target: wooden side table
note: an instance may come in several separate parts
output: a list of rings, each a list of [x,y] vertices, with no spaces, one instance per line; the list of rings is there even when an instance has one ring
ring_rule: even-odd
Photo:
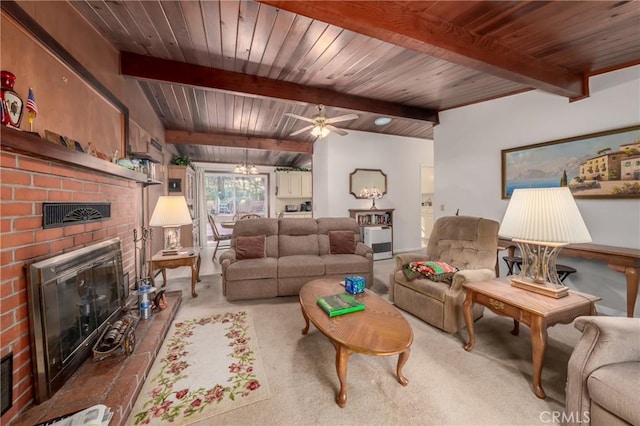
[[[520,321],[531,328],[533,374],[533,386],[535,395],[543,400],[546,396],[541,383],[541,377],[547,341],[547,328],[559,323],[570,323],[579,316],[596,315],[595,303],[602,298],[570,290],[568,296],[556,299],[511,286],[508,278],[503,278],[480,282],[471,282],[463,284],[466,291],[466,296],[463,306],[463,312],[469,335],[469,342],[463,347],[467,352],[473,348],[475,341],[472,308],[474,303],[478,303],[488,308],[496,314],[513,318],[514,322],[514,328],[511,334],[518,335]]]
[[[162,288],[166,286],[166,268],[172,269],[185,266],[192,268],[191,269],[191,291],[194,298],[198,296],[195,290],[196,282],[200,281],[199,276],[199,272],[201,260],[200,255],[200,248],[196,247],[188,247],[186,248],[182,248],[177,255],[163,255],[161,251],[155,254],[150,261],[149,273],[153,284],[155,286],[154,276],[153,272],[158,269],[161,269],[163,280]]]

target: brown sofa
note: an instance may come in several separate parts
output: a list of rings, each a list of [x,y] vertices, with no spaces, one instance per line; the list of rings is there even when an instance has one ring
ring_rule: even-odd
[[[495,270],[499,224],[495,221],[483,218],[464,216],[440,217],[435,223],[425,252],[400,254],[396,256],[396,266],[390,276],[389,289],[389,298],[398,307],[416,316],[426,322],[449,333],[455,333],[465,326],[462,309],[465,293],[462,286],[465,282],[489,280],[495,278]],[[444,262],[459,269],[454,275],[451,283],[437,282],[425,278],[407,279],[402,266],[413,261],[435,261]],[[473,308],[474,320],[483,315],[483,307],[476,303]]]
[[[366,285],[369,289],[373,282],[373,254],[372,249],[359,241],[359,228],[355,219],[349,218],[262,218],[239,221],[235,225],[231,241],[231,248],[220,255],[220,262],[222,267],[223,293],[228,301],[297,295],[303,285],[312,280],[322,278],[330,278],[341,280],[350,275],[358,275],[365,278]],[[348,231],[341,236],[353,234],[354,253],[333,254],[342,250],[336,249],[336,233],[330,231]],[[264,257],[246,258],[246,247],[247,241],[255,242],[260,248],[260,236],[264,236]],[[244,256],[242,260],[237,259]]]
[[[566,391],[566,405],[565,420],[567,425],[640,425],[640,397],[637,392],[640,385],[640,318],[612,317],[586,317],[578,317],[573,325],[583,333],[572,353],[568,363]]]

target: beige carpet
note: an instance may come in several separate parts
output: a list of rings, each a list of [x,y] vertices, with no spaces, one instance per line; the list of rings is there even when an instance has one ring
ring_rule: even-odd
[[[189,312],[205,312],[221,309],[251,309],[254,315],[256,335],[271,394],[270,398],[218,415],[197,424],[242,425],[494,425],[525,425],[548,424],[552,413],[563,409],[567,360],[581,334],[570,325],[560,325],[550,328],[542,381],[548,398],[541,400],[533,395],[530,334],[527,327],[522,325],[519,337],[511,336],[512,321],[485,311],[485,316],[476,323],[476,345],[471,353],[463,350],[467,332],[457,335],[444,333],[405,313],[415,333],[411,355],[403,370],[410,383],[404,388],[395,378],[396,357],[376,357],[354,354],[349,358],[347,405],[341,410],[334,401],[339,385],[335,369],[335,350],[329,341],[312,326],[308,336],[300,334],[304,323],[296,297],[228,303],[221,294],[221,277],[217,274],[203,276],[197,287],[199,298],[191,298],[189,277],[170,278],[167,287],[172,290],[183,290],[183,303],[178,317],[194,317]],[[374,291],[387,298],[387,278],[393,264],[392,259],[374,263]]]

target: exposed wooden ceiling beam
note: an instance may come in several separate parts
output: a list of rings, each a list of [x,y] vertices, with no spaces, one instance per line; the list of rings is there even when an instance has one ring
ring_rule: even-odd
[[[412,119],[438,123],[438,113],[434,110],[344,94],[329,89],[302,85],[263,77],[248,75],[240,73],[164,59],[127,52],[121,52],[121,74],[126,76],[175,84],[179,84],[223,91],[236,94],[246,94],[259,97],[281,99],[312,104],[322,104],[357,111],[374,113],[386,116]]]
[[[235,148],[283,151],[309,154],[313,154],[313,144],[288,140],[282,140],[263,138],[215,134],[176,130],[165,130],[165,142],[174,144],[221,146]]]
[[[509,48],[491,38],[473,33],[429,13],[430,2],[384,1],[319,1],[257,0],[258,2],[324,22],[457,64],[485,73],[573,99],[588,96],[588,88],[584,76],[572,73],[565,69],[542,61]]]

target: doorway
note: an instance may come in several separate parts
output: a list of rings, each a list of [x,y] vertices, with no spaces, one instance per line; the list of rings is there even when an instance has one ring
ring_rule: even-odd
[[[421,165],[421,243],[422,247],[426,247],[433,227],[434,219],[434,212],[433,208],[434,202],[434,166]]]

